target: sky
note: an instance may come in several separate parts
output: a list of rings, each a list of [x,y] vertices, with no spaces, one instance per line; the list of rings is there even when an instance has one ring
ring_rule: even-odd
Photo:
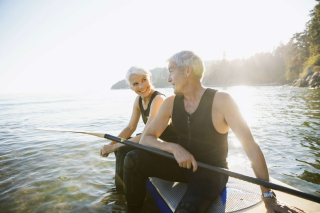
[[[140,66],[149,69],[166,66],[166,60],[175,53],[184,50],[192,50],[204,60],[221,60],[224,52],[227,59],[247,58],[259,52],[270,52],[281,43],[287,43],[294,33],[304,31],[306,22],[310,20],[310,12],[318,2],[311,0],[272,0],[266,1],[258,0],[210,0],[184,1],[166,0],[157,1],[147,0],[41,0],[0,0],[0,93],[31,92],[61,92],[100,91],[109,90],[112,85],[118,81],[124,79],[126,71],[132,66]]]

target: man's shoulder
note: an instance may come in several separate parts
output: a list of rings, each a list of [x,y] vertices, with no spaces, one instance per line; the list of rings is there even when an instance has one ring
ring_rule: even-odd
[[[167,97],[164,102],[164,103],[169,104],[173,104],[174,100],[176,96],[177,95],[173,95],[168,97]]]
[[[167,110],[171,110],[173,108],[174,98],[175,100],[175,95],[174,95],[167,97],[163,102],[161,106],[161,107],[166,109]]]
[[[214,97],[215,102],[224,104],[225,103],[231,101],[232,99],[231,95],[229,93],[220,91],[217,91],[215,95],[215,99]]]
[[[155,101],[159,101],[163,102],[166,98],[165,96],[161,94],[157,94],[154,98],[153,100]]]
[[[238,108],[235,102],[230,94],[226,92],[223,92],[217,91],[213,102],[213,108],[222,112],[223,114],[228,111],[232,111]]]
[[[163,102],[160,107],[159,112],[158,110],[158,114],[163,114],[161,115],[165,114],[171,116],[171,115],[173,108],[174,96],[175,98],[174,94],[173,96],[167,97]]]

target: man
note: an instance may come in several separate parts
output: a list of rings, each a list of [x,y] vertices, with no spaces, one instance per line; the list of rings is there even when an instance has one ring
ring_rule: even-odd
[[[145,194],[145,181],[148,176],[157,177],[171,181],[188,182],[188,187],[175,212],[179,213],[192,212],[204,212],[219,195],[226,185],[228,177],[224,175],[198,168],[196,160],[211,165],[227,168],[226,160],[228,151],[227,135],[230,127],[241,143],[252,164],[253,169],[257,178],[269,181],[269,176],[264,156],[259,146],[254,139],[236,104],[229,94],[205,88],[201,85],[201,80],[204,70],[203,61],[191,51],[182,51],[172,56],[168,61],[169,76],[168,80],[173,86],[175,95],[168,98],[164,101],[156,116],[145,131],[140,141],[141,144],[156,148],[173,154],[177,161],[162,158],[140,150],[132,151],[126,156],[124,166],[124,183],[129,212],[140,212]],[[260,186],[264,197],[263,200],[268,212],[289,212],[289,207],[279,203],[270,189]],[[178,143],[165,142],[157,140],[171,119],[179,138]]]

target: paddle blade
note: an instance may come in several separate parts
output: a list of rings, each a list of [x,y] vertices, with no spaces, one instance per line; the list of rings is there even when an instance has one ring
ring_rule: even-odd
[[[104,135],[106,134],[100,133],[95,133],[82,131],[76,130],[71,130],[61,129],[45,128],[35,128],[38,130],[49,131],[64,132],[76,133],[85,134],[91,135],[99,137],[104,138]]]

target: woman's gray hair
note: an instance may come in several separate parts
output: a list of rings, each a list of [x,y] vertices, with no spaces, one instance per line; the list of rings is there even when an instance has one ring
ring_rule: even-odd
[[[141,67],[132,66],[127,72],[126,77],[126,83],[130,86],[131,86],[130,83],[130,79],[131,75],[135,74],[138,75],[147,75],[147,77],[150,77],[151,76],[151,72],[149,70],[141,68]],[[150,83],[151,85],[151,82]]]
[[[191,51],[182,51],[175,54],[168,59],[167,62],[175,62],[180,72],[181,71],[182,72],[185,68],[189,66],[193,68],[193,71],[197,77],[201,80],[202,77],[205,70],[205,68],[203,62],[200,57]]]

